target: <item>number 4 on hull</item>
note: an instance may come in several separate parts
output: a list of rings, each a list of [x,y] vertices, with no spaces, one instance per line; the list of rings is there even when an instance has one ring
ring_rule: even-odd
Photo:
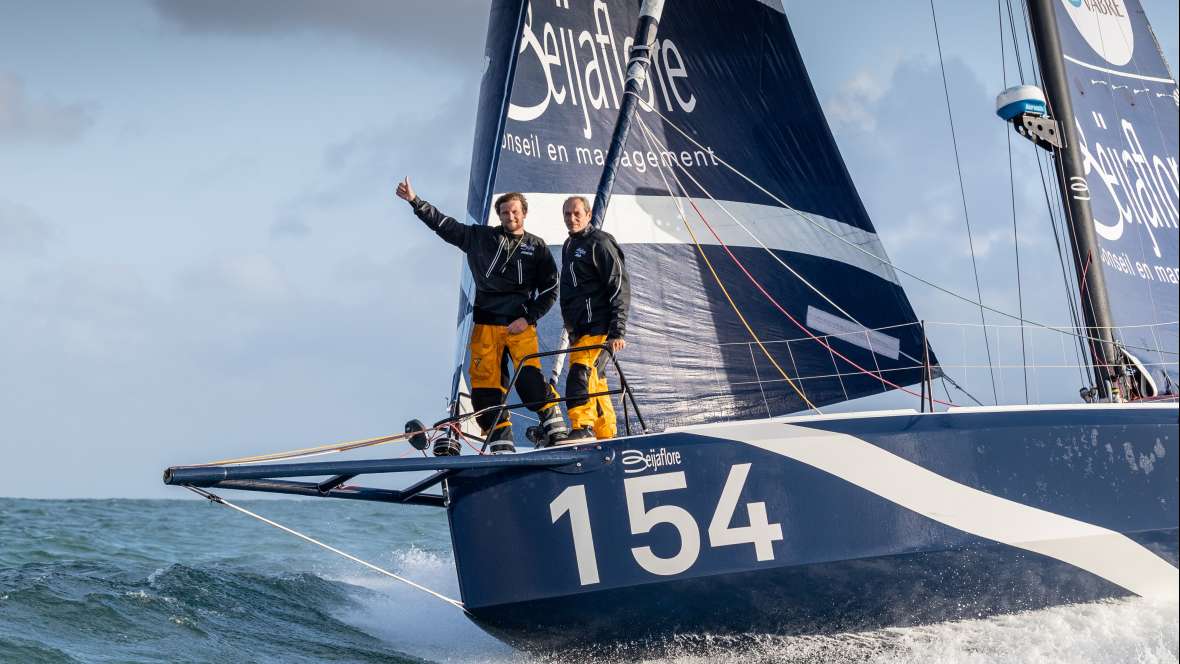
[[[772,542],[784,540],[780,523],[769,523],[765,502],[752,502],[746,504],[749,521],[749,526],[730,527],[751,466],[750,462],[732,466],[708,529],[710,543],[712,547],[753,543],[758,561],[774,560]]]

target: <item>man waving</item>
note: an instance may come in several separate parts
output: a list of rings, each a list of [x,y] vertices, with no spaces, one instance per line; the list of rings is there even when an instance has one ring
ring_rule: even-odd
[[[497,227],[459,223],[417,196],[407,178],[397,185],[397,196],[410,203],[416,216],[444,240],[463,251],[475,282],[474,325],[470,339],[472,404],[476,411],[501,404],[505,396],[507,358],[518,363],[521,358],[538,352],[536,323],[552,306],[557,298],[558,273],[551,253],[544,239],[523,230],[529,204],[522,193],[507,193],[496,199],[494,207],[502,224]],[[516,381],[517,395],[537,413],[550,445],[566,439],[567,430],[559,408],[549,400],[557,396],[543,379],[539,358],[526,360]],[[494,409],[476,418],[493,454],[515,452],[511,422],[506,411],[497,419]]]

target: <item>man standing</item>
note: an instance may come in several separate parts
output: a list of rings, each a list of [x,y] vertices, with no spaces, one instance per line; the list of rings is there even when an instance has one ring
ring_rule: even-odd
[[[622,253],[613,236],[590,224],[591,208],[587,198],[573,195],[563,204],[563,216],[569,235],[563,246],[563,267],[561,277],[561,307],[564,325],[569,333],[571,347],[607,344],[614,354],[625,348],[624,335],[630,297],[629,284]],[[567,441],[612,438],[617,432],[615,413],[609,395],[593,397],[588,395],[609,390],[605,378],[606,355],[599,349],[570,353],[570,367],[567,383],[568,412],[572,431]]]
[[[397,186],[397,196],[409,202],[416,216],[443,239],[464,252],[475,283],[474,324],[470,339],[472,404],[476,412],[503,403],[507,388],[506,371],[508,357],[516,364],[521,358],[538,352],[536,322],[552,307],[557,297],[558,274],[555,262],[544,239],[523,230],[528,207],[524,194],[510,193],[498,197],[494,206],[501,222],[499,227],[465,224],[445,215],[417,196],[407,178]],[[559,408],[550,400],[558,395],[543,379],[539,358],[532,358],[524,362],[516,382],[517,395],[537,413],[550,445],[566,439],[567,430]],[[497,421],[495,409],[476,417],[492,453],[515,452],[511,421],[506,410]]]

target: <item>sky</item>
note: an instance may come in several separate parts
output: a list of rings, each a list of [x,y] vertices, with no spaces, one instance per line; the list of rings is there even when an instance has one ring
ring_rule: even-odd
[[[488,4],[472,0],[382,2],[375,0],[113,0],[109,2],[0,0],[0,465],[8,471],[0,495],[31,497],[181,497],[158,480],[164,466],[396,433],[407,418],[438,419],[448,395],[460,255],[423,228],[392,192],[397,179],[409,174],[418,192],[457,216],[463,210]],[[964,221],[928,2],[788,2],[788,16],[839,145],[887,250],[898,265],[973,297],[974,285],[965,238]],[[1005,126],[993,116],[995,94],[1004,87],[994,3],[935,2],[985,303],[1011,312],[1017,309]],[[1062,283],[1030,147],[1016,145],[1017,209],[1026,311],[1049,323],[1066,323]],[[919,316],[935,321],[978,323],[979,310],[906,283]],[[1173,71],[1177,60],[1177,5],[1174,0],[1142,1]],[[1034,402],[1077,392],[1075,371],[1035,380]],[[947,326],[931,332],[944,360],[971,344],[966,328]],[[993,401],[987,371],[965,369],[956,376],[984,401]],[[1024,401],[1019,373],[1002,371],[999,402]],[[1010,362],[1019,349],[1014,335],[992,349]],[[974,362],[979,349],[963,352],[960,364]]]

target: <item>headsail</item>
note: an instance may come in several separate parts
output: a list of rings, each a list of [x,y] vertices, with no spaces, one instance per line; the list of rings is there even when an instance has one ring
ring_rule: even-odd
[[[1178,243],[1180,224],[1178,197],[1178,113],[1180,93],[1138,0],[1057,0],[1054,5],[1081,158],[1084,164],[1085,183],[1070,183],[1072,196],[1088,196],[1100,252],[1091,261],[1102,264],[1115,340],[1125,345],[1146,368],[1161,391],[1169,378],[1172,384],[1180,384],[1177,375],[1178,328]]]
[[[632,308],[623,363],[647,417],[665,425],[772,416],[806,409],[801,393],[814,405],[831,404],[921,380],[922,334],[910,306],[846,169],[821,110],[781,6],[761,1],[679,0],[665,11],[638,122],[652,133],[633,128],[604,226],[621,244],[631,276]],[[560,206],[568,194],[593,195],[622,96],[625,66],[640,4],[561,0],[527,4],[504,129],[498,139],[501,159],[489,190],[471,194],[523,191],[530,200],[527,228],[559,249],[565,235]],[[542,343],[552,349],[561,323],[555,311],[542,321]],[[479,122],[500,110],[485,78]],[[517,0],[498,0],[492,13],[507,15],[520,6]],[[736,167],[769,194],[734,174],[722,161]],[[755,344],[743,318],[762,342]],[[502,39],[489,31],[489,45]]]

